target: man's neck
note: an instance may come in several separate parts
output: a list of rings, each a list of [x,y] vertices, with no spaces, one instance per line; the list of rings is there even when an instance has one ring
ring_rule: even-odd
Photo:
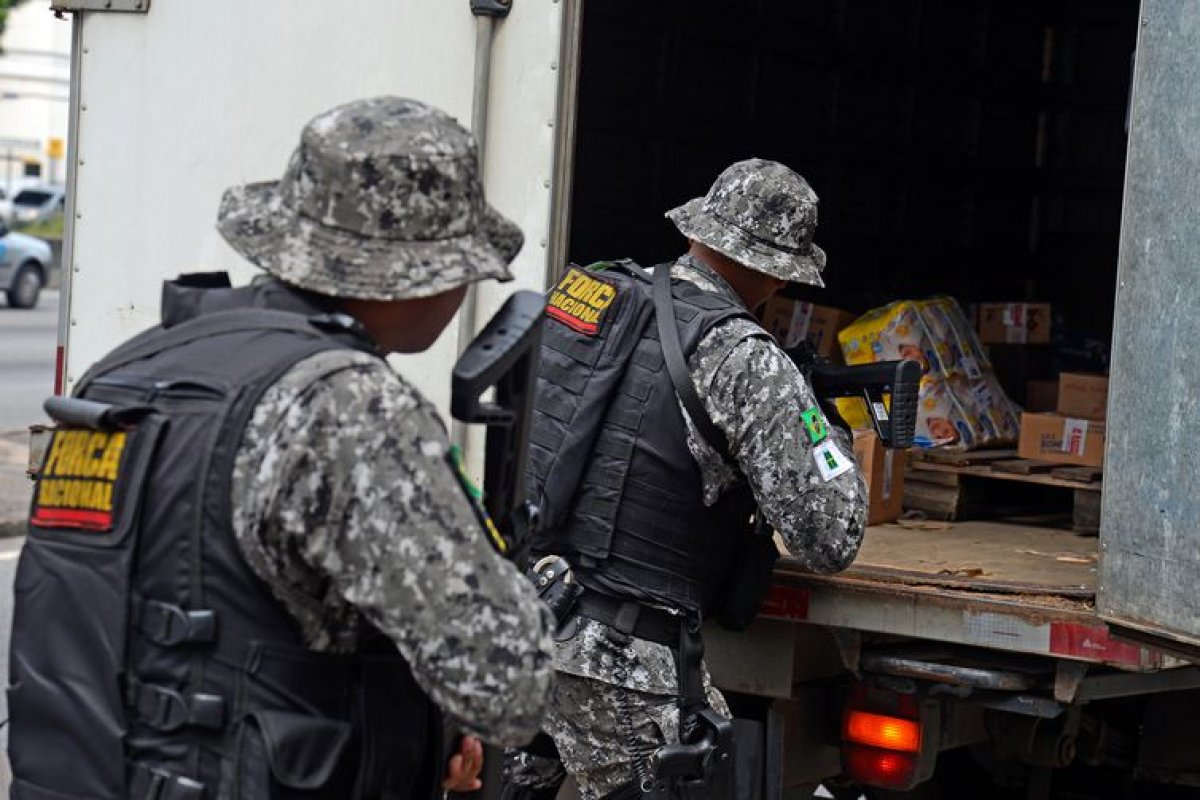
[[[688,252],[688,256],[699,265],[705,267],[716,277],[722,280],[733,292],[744,307],[749,308],[751,302],[748,298],[748,289],[740,279],[744,276],[743,268],[711,250],[693,245]]]
[[[676,262],[684,268],[683,277],[698,285],[703,290],[720,294],[735,302],[742,303],[741,298],[724,277],[705,262],[694,258],[690,254],[686,254]]]

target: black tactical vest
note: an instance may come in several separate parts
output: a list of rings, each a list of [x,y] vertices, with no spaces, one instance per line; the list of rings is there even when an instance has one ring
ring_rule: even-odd
[[[530,447],[529,486],[542,515],[542,528],[533,550],[567,557],[585,588],[621,598],[709,614],[728,583],[754,504],[747,488],[727,492],[714,507],[703,505],[701,472],[687,446],[687,430],[662,353],[650,284],[644,271],[617,261],[604,270],[571,268],[549,295]],[[682,280],[672,283],[676,321],[685,358],[691,354],[706,332],[723,320],[750,316],[744,309]]]
[[[164,291],[164,323],[123,345],[100,362],[80,383],[76,396],[112,406],[107,417],[71,421],[56,432],[38,482],[27,540],[17,570],[9,695],[14,800],[264,800],[268,798],[432,798],[440,760],[441,731],[436,711],[389,640],[367,626],[353,655],[309,652],[291,615],[244,563],[232,530],[230,486],[233,463],[249,416],[265,390],[301,359],[329,349],[374,349],[349,320],[272,280],[234,291],[211,276],[195,276],[210,288],[168,282]]]

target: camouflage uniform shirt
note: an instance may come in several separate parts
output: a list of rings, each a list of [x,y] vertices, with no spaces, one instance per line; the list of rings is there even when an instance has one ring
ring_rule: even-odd
[[[709,446],[684,412],[689,431],[688,446],[702,472],[704,501],[710,505],[738,480],[747,480],[762,513],[782,538],[790,554],[804,568],[816,572],[836,572],[851,564],[865,531],[866,489],[857,466],[829,480],[823,479],[810,438],[801,422],[801,413],[817,408],[816,398],[795,365],[760,326],[746,319],[733,319],[715,326],[703,337],[689,358],[690,374],[714,424],[726,435],[735,463],[730,463]],[[582,619],[575,633],[557,643],[555,659],[557,670],[643,692],[673,694],[676,690],[676,666],[670,650],[663,645],[635,638],[630,646],[620,682],[614,676],[611,649],[603,641],[605,625]],[[673,275],[739,305],[744,303],[721,275],[686,254],[671,267]],[[852,443],[844,431],[825,423],[829,443],[852,465]]]
[[[826,424],[818,443],[801,422],[803,412],[820,414],[816,400],[797,368],[760,326],[746,319],[733,319],[715,326],[703,337],[689,358],[690,375],[713,423],[725,433],[735,463],[730,463],[706,443],[684,411],[688,427],[688,447],[701,469],[703,501],[710,505],[738,481],[747,479],[760,509],[802,567],[826,573],[846,568],[858,551],[865,525],[865,485],[851,458],[851,444],[845,433]],[[562,763],[528,753],[509,750],[505,766],[506,780],[528,788],[553,792],[568,771],[576,777],[583,800],[596,800],[634,780],[645,782],[650,774],[650,756],[664,743],[678,741],[677,668],[669,647],[635,637],[619,645],[605,624],[576,615],[556,635],[555,666],[561,673],[543,729],[555,740]],[[672,274],[741,306],[741,300],[725,280],[703,264],[685,255],[672,268]],[[827,479],[817,461],[817,443],[836,448],[845,472]],[[728,717],[730,710],[705,671],[706,694],[713,709]]]
[[[265,393],[245,430],[235,464],[232,487],[234,530],[246,561],[294,616],[310,649],[341,653],[352,649],[364,618],[392,639],[431,699],[453,718],[491,742],[521,744],[537,731],[552,684],[550,616],[518,569],[494,553],[447,457],[449,446],[443,424],[432,405],[381,360],[362,353],[340,350],[317,354],[298,363]]]

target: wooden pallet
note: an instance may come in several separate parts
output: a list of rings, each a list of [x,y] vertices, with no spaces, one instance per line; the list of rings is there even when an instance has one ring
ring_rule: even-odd
[[[1019,458],[1014,450],[973,451],[915,450],[911,453],[905,480],[905,508],[918,510],[935,519],[956,520],[1050,512],[1059,508],[1064,516],[1069,512],[1073,531],[1090,534],[1098,532],[1102,471],[1096,468],[1068,466]],[[1068,499],[1063,497],[1063,490],[1072,490]]]

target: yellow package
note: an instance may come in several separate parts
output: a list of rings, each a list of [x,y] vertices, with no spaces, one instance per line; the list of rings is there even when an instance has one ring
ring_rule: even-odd
[[[1019,410],[1003,391],[995,377],[986,352],[956,301],[948,296],[920,302],[921,313],[935,345],[943,372],[952,382],[952,388],[967,413],[975,420],[981,447],[998,446],[1015,442],[1019,434]]]
[[[838,333],[847,365],[855,365],[907,358],[918,360],[926,371],[921,382],[915,443],[919,447],[953,446],[964,449],[1002,445],[1014,441],[1019,431],[1015,405],[1005,396],[991,372],[991,365],[956,301],[947,297],[924,301],[899,301],[865,314]],[[850,399],[837,401],[840,414],[854,428],[868,428],[872,425],[863,402]]]
[[[928,374],[940,374],[940,368],[932,340],[923,321],[917,304],[910,301],[899,301],[882,308],[869,311],[838,333],[838,337],[847,365],[855,365],[908,358],[919,361]]]
[[[963,449],[971,449],[979,446],[980,439],[978,422],[961,403],[946,380],[928,374],[921,381],[918,405],[918,416],[914,440],[915,446],[924,448],[952,446]]]
[[[918,303],[920,314],[928,332],[942,372],[946,375],[958,374],[974,380],[991,368],[985,353],[979,348],[972,346],[971,337],[964,337],[960,327],[965,324],[965,317],[954,300],[950,298],[937,298]]]
[[[838,413],[846,424],[854,430],[873,430],[873,424],[868,414],[864,400],[857,398],[836,398],[835,403]]]
[[[961,390],[955,387],[963,396],[975,415],[979,417],[984,428],[984,439],[987,444],[1001,444],[1015,441],[1019,435],[1019,411],[1015,404],[1005,395],[996,378],[991,372],[987,372],[975,380],[962,380]]]

